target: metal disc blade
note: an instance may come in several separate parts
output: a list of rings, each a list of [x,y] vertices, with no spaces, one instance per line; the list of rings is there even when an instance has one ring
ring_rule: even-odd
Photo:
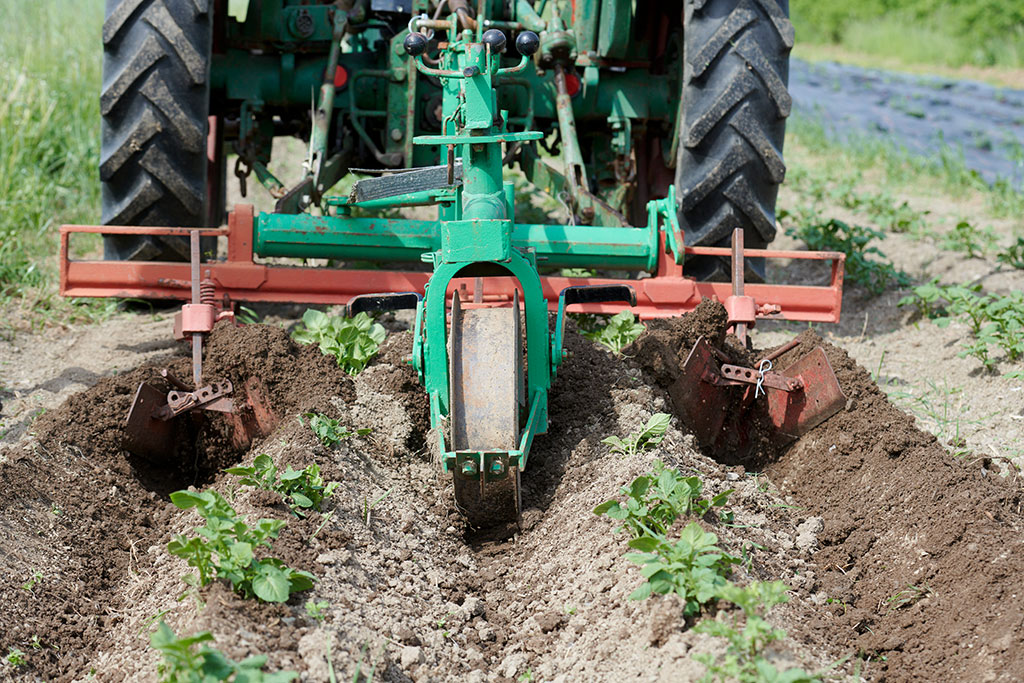
[[[523,369],[518,308],[478,308],[462,311],[457,303],[453,306],[451,336],[451,445],[454,450],[483,452],[510,451],[517,448],[519,436],[519,390]],[[518,522],[520,509],[519,470],[511,467],[505,476],[495,479],[485,476],[467,478],[457,471],[453,475],[456,504],[473,526],[487,527]]]

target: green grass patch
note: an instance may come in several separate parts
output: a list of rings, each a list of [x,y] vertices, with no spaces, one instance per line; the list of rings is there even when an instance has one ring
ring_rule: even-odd
[[[854,3],[837,0],[794,0],[789,4],[799,42],[839,45],[852,51],[893,58],[909,64],[934,64],[955,67],[962,65],[1016,67],[1024,66],[1024,6],[1015,0],[964,0],[954,3],[938,0],[864,0]]]
[[[947,145],[940,145],[936,153],[924,157],[879,136],[846,132],[841,140],[829,133],[818,118],[795,114],[787,122],[788,160],[794,170],[801,168],[801,153],[805,150],[812,159],[827,159],[827,169],[843,169],[844,176],[855,177],[861,185],[861,178],[868,173],[878,175],[878,183],[890,191],[908,190],[919,194],[923,191],[963,198],[980,193],[993,217],[1018,217],[1024,213],[1024,194],[1004,178],[990,184],[977,172],[967,167],[961,152]],[[838,173],[825,170],[826,174],[837,177]],[[807,169],[811,173],[823,173],[815,169]]]
[[[29,299],[31,307],[44,312],[67,307],[55,296],[57,237],[61,223],[99,223],[100,184],[98,176],[100,124],[99,103],[102,56],[101,30],[104,3],[97,1],[54,0],[46,3],[0,2],[0,22],[10,30],[0,45],[0,248],[0,303],[16,297]],[[86,250],[97,247],[99,239],[84,242]]]

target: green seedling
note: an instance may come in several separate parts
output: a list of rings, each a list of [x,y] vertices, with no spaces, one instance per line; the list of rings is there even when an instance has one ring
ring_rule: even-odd
[[[36,585],[43,579],[43,575],[41,571],[35,569],[28,580],[22,585],[22,589],[31,593]]]
[[[378,351],[386,336],[386,329],[363,311],[352,318],[329,316],[322,312],[314,309],[308,309],[303,316],[301,325],[292,333],[292,338],[303,344],[318,344],[323,354],[335,357],[339,366],[351,375],[355,375],[362,371]]]
[[[312,574],[288,567],[278,558],[257,559],[254,552],[259,547],[271,547],[271,540],[277,537],[286,524],[281,520],[261,519],[252,527],[214,489],[201,492],[177,491],[170,495],[171,501],[183,511],[194,507],[207,524],[196,529],[197,536],[189,537],[178,535],[166,546],[171,554],[186,559],[189,565],[198,570],[198,577],[191,574],[184,578],[190,586],[204,586],[216,579],[226,579],[237,593],[248,599],[255,598],[268,602],[285,602],[291,594],[311,588],[315,579]]]
[[[629,596],[631,600],[642,600],[654,594],[675,593],[685,602],[684,615],[691,616],[699,613],[702,606],[716,599],[720,591],[726,584],[731,565],[739,563],[739,559],[726,553],[716,545],[718,541],[717,535],[703,531],[698,523],[692,521],[681,533],[678,541],[671,543],[663,537],[643,536],[629,541],[629,547],[641,552],[627,554],[625,558],[641,566],[641,573],[646,581]]]
[[[1007,248],[1006,250],[997,255],[997,260],[1001,263],[1005,264],[1017,269],[1024,269],[1024,237],[1018,237],[1015,243]]]
[[[763,656],[768,647],[786,637],[785,631],[771,626],[764,617],[773,606],[788,601],[788,585],[777,582],[756,582],[744,587],[728,584],[720,589],[718,596],[739,606],[744,617],[742,627],[737,613],[730,616],[723,612],[719,619],[706,619],[695,627],[694,631],[726,639],[727,647],[723,654],[694,654],[694,659],[704,665],[707,670],[701,681],[705,683],[736,681],[743,683],[808,683],[820,681],[822,677],[794,668],[780,671]]]
[[[7,664],[15,668],[23,666],[27,663],[26,654],[21,650],[14,647],[10,647],[7,654],[4,659]]]
[[[225,472],[240,477],[240,483],[279,494],[294,514],[300,517],[306,516],[304,510],[311,509],[320,511],[323,500],[331,496],[339,485],[337,482],[324,483],[318,465],[314,463],[301,470],[294,470],[291,465],[287,466],[285,472],[279,474],[276,466],[268,455],[262,454],[255,458],[252,466],[227,468]]]
[[[613,352],[616,356],[621,355],[623,348],[634,342],[647,327],[641,323],[637,322],[633,313],[627,309],[611,317],[603,327],[597,326],[589,330],[580,327],[581,334],[591,340],[603,346]]]
[[[340,421],[319,413],[306,413],[302,415],[309,420],[309,427],[324,446],[330,448],[344,440],[356,435],[361,436],[371,433],[373,429],[365,428],[357,429],[353,431],[340,425]]]
[[[30,645],[32,648],[37,650],[42,649],[43,645],[38,635],[33,635],[30,642]]]
[[[369,527],[372,510],[378,505],[391,493],[393,489],[389,489],[372,501],[364,497],[363,506],[363,515],[365,520],[365,524]]]
[[[631,456],[658,445],[663,439],[671,419],[670,415],[663,413],[655,413],[647,422],[642,430],[638,433],[632,433],[624,440],[616,436],[608,436],[600,442],[609,445],[612,453],[624,456]]]
[[[330,605],[329,601],[324,600],[318,601],[311,599],[305,603],[305,610],[308,615],[322,625],[325,621],[326,615],[324,612]]]
[[[287,683],[298,678],[298,672],[288,671],[268,673],[262,671],[267,662],[267,655],[251,656],[239,662],[233,661],[219,651],[204,644],[214,640],[210,632],[203,632],[190,636],[179,638],[169,626],[161,620],[156,631],[150,635],[151,646],[162,654],[163,659],[157,668],[160,683],[213,683],[219,681],[231,681],[235,683]]]
[[[908,607],[925,598],[933,595],[932,589],[926,584],[908,586],[886,599],[890,611]]]
[[[616,531],[627,529],[634,538],[646,535],[664,535],[679,516],[689,514],[703,517],[712,507],[723,508],[727,502],[732,489],[723,492],[708,500],[702,499],[703,484],[698,476],[685,477],[677,470],[665,467],[661,461],[654,460],[653,471],[637,477],[628,487],[621,487],[620,494],[626,497],[625,501],[609,500],[594,508],[593,512],[598,515],[604,514],[623,523]]]
[[[243,325],[252,325],[259,324],[261,321],[260,316],[253,310],[245,306],[239,306],[236,316],[236,321]]]
[[[967,221],[960,221],[944,238],[941,244],[946,249],[963,253],[972,258],[983,258],[986,252],[995,245],[996,239],[991,228],[981,229]]]

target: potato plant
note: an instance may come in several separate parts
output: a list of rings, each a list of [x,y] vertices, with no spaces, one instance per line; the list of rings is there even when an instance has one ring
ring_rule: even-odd
[[[788,601],[788,587],[780,581],[768,582],[754,582],[745,587],[729,584],[720,588],[719,597],[739,606],[743,616],[742,626],[737,613],[724,613],[717,619],[705,619],[695,627],[695,631],[726,639],[727,645],[724,653],[704,653],[694,655],[694,659],[703,664],[707,670],[701,681],[705,683],[736,681],[743,683],[810,683],[821,680],[820,676],[808,673],[801,669],[791,668],[781,671],[763,655],[770,646],[786,637],[786,631],[774,627],[766,621],[765,616],[772,607]]]
[[[294,514],[300,517],[305,516],[304,509],[320,511],[323,500],[331,496],[339,484],[335,482],[324,484],[318,464],[314,463],[301,470],[294,470],[291,465],[287,466],[285,472],[279,474],[278,469],[269,456],[263,453],[255,458],[252,466],[239,466],[226,469],[226,473],[240,476],[240,483],[279,494]]]
[[[355,375],[362,371],[378,351],[386,336],[386,329],[364,312],[350,318],[329,315],[314,309],[308,309],[304,314],[300,325],[292,334],[292,338],[303,344],[318,344],[323,354],[335,357],[339,366],[351,375]]]
[[[914,288],[912,294],[900,300],[899,306],[914,306],[923,316],[933,319],[937,326],[945,327],[955,320],[960,320],[968,324],[972,338],[963,341],[959,357],[975,357],[989,370],[997,365],[998,361],[991,353],[993,348],[1001,348],[1009,361],[1014,362],[1024,359],[1024,293],[1017,291],[1004,295],[982,292],[980,285],[940,285],[937,279]]]
[[[663,413],[655,413],[647,422],[642,430],[631,433],[624,439],[613,435],[605,438],[601,443],[611,446],[611,453],[625,456],[630,456],[647,449],[652,448],[660,443],[663,439],[671,419],[670,415]]]
[[[641,575],[647,580],[630,595],[631,600],[642,600],[654,594],[676,593],[685,603],[684,615],[691,616],[699,613],[703,605],[716,600],[727,583],[726,579],[731,565],[740,563],[740,559],[727,554],[717,546],[717,535],[703,531],[698,523],[692,522],[681,531],[679,540],[671,542],[662,535],[646,535],[631,540],[628,546],[641,552],[627,554],[625,558],[641,566]]]
[[[225,681],[236,683],[287,683],[298,678],[298,672],[288,671],[269,673],[262,671],[268,659],[265,655],[251,656],[239,662],[233,661],[219,651],[203,644],[213,641],[213,637],[209,631],[179,638],[165,622],[161,621],[150,637],[151,646],[162,654],[163,658],[157,669],[160,683],[211,683]]]
[[[733,489],[726,490],[707,500],[702,498],[703,483],[698,476],[685,477],[677,470],[665,467],[661,461],[654,460],[653,471],[639,476],[627,487],[622,487],[619,492],[626,497],[622,502],[612,499],[594,508],[594,513],[598,515],[604,514],[623,523],[617,531],[627,529],[634,538],[646,535],[665,534],[679,516],[691,514],[702,518],[710,509],[724,507]]]
[[[201,492],[178,491],[169,495],[173,504],[184,510],[195,508],[207,524],[196,529],[197,536],[176,535],[167,547],[171,554],[182,558],[198,571],[198,577],[192,574],[185,576],[186,583],[195,586],[204,586],[217,579],[227,580],[236,592],[248,599],[255,598],[268,602],[285,602],[291,594],[311,588],[315,579],[311,573],[287,567],[282,560],[275,558],[257,559],[254,552],[258,547],[271,547],[271,540],[276,538],[286,523],[280,520],[260,519],[255,526],[250,526],[217,491],[209,490]]]
[[[636,320],[634,314],[628,310],[624,310],[612,316],[604,326],[595,325],[589,329],[580,326],[581,334],[611,351],[617,356],[622,354],[622,350],[638,338],[647,327]]]

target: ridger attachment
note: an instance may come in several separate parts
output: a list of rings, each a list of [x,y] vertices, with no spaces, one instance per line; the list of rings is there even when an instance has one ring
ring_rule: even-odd
[[[204,263],[201,279],[197,231],[187,228],[62,226],[61,232],[61,292],[66,295],[190,299],[176,327],[193,344],[193,383],[141,386],[128,421],[126,448],[161,458],[173,442],[174,419],[220,412],[234,422],[236,443],[246,443],[274,423],[263,392],[247,381],[244,401],[227,382],[202,382],[202,339],[236,301],[349,305],[349,311],[415,308],[411,363],[426,391],[441,470],[451,478],[455,503],[474,527],[514,523],[519,514],[519,474],[526,469],[534,438],[548,431],[548,393],[566,355],[562,342],[566,311],[615,315],[628,306],[643,320],[692,312],[705,297],[723,302],[738,337],[762,318],[836,323],[842,303],[843,253],[744,249],[740,230],[730,249],[721,245],[717,225],[698,235],[686,216],[760,216],[748,230],[770,240],[770,212],[752,194],[752,180],[739,175],[669,185],[646,203],[646,225],[631,225],[621,208],[639,223],[627,184],[636,157],[629,118],[615,114],[611,147],[619,157],[620,183],[600,182],[584,162],[576,122],[591,128],[593,112],[576,111],[567,82],[577,74],[568,49],[544,56],[545,42],[527,25],[515,23],[515,52],[507,54],[507,36],[492,27],[486,2],[471,25],[457,11],[445,17],[414,16],[390,44],[388,74],[402,73],[404,83],[441,84],[437,130],[418,132],[411,107],[429,93],[408,89],[394,128],[389,114],[386,139],[403,144],[402,154],[376,157],[395,174],[356,181],[348,195],[327,194],[353,160],[324,156],[330,148],[328,135],[343,119],[359,125],[352,112],[332,125],[335,87],[326,80],[317,104],[307,176],[286,193],[256,156],[250,165],[278,201],[274,212],[254,214],[251,206],[237,206],[225,228],[203,230],[203,237],[226,237],[225,258]],[[677,394],[695,397],[689,408],[693,428],[713,439],[723,430],[725,412],[742,408],[760,388],[749,383],[746,369],[720,367],[707,349],[697,349]],[[781,433],[793,433],[830,414],[838,389],[818,380],[811,367],[779,378],[762,372],[760,389],[773,393]],[[192,263],[74,261],[69,258],[70,236],[82,232],[105,233],[114,241],[175,243],[184,234],[193,237]],[[516,158],[528,181],[563,202],[569,214],[564,223],[524,223],[516,217],[516,185],[502,174],[505,163]],[[744,284],[744,271],[772,258],[831,262],[827,285]],[[504,100],[532,102],[549,90],[538,81],[538,66],[550,63],[558,93],[543,129],[534,129],[543,116],[516,116],[498,107]],[[294,267],[260,259],[284,257],[381,264],[388,269]],[[294,69],[336,75],[347,14],[337,11],[327,69]],[[376,212],[436,204],[437,220],[418,220],[381,215]],[[536,145],[557,130],[563,161],[560,169],[541,158]],[[709,277],[732,255],[732,282],[705,282],[684,274],[684,267]],[[600,69],[589,66],[582,102],[599,102],[594,87]],[[711,210],[711,181],[723,183],[722,210]],[[263,95],[244,111],[274,115],[263,104],[280,99]],[[568,276],[581,270],[629,274],[619,278]],[[443,32],[437,60],[426,51],[436,32]],[[567,35],[560,20],[552,22],[550,35]],[[243,117],[236,134],[244,137],[253,119]],[[361,149],[373,139],[361,127]],[[234,149],[250,150],[241,138]],[[664,184],[650,177],[650,189]],[[557,314],[553,331],[548,314]]]
[[[216,320],[233,317],[232,313],[218,312],[213,300],[213,287],[199,280],[199,231],[191,231],[192,303],[185,305],[175,321],[176,338],[190,338],[193,352],[193,390],[167,369],[160,370],[160,377],[170,389],[166,391],[149,382],[139,384],[126,421],[122,445],[127,451],[153,462],[167,462],[173,457],[177,446],[173,420],[188,414],[198,415],[204,411],[226,415],[232,427],[232,444],[239,450],[245,450],[255,438],[269,434],[277,422],[260,379],[253,377],[245,382],[243,400],[237,401],[232,398],[234,387],[228,379],[202,386],[202,345],[204,337],[212,330]]]
[[[780,372],[772,370],[772,361],[796,345],[795,340],[760,360],[756,369],[727,363],[729,357],[711,346],[702,336],[694,346],[683,365],[681,374],[670,390],[674,402],[683,419],[701,442],[714,448],[723,448],[728,441],[738,442],[740,452],[752,442],[749,432],[752,422],[746,415],[758,399],[767,401],[767,413],[774,430],[771,439],[780,445],[797,438],[838,412],[847,401],[821,346]]]

